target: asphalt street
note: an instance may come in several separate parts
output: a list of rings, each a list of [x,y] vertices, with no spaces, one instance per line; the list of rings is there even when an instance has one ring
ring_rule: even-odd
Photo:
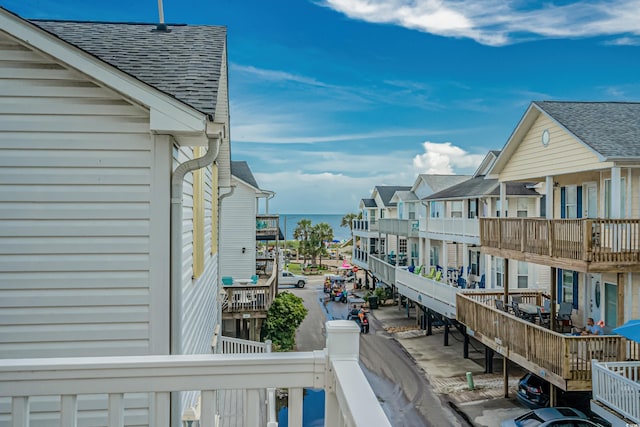
[[[462,426],[467,425],[433,389],[413,360],[397,342],[385,331],[374,317],[370,317],[371,321],[370,334],[360,335],[360,359],[363,370],[390,421],[393,426],[420,427]],[[347,318],[348,305],[338,302],[324,303],[325,295],[322,289],[323,276],[312,276],[306,287],[301,289],[281,287],[280,291],[288,290],[302,298],[309,312],[296,334],[296,346],[299,351],[319,350],[325,347],[324,324],[326,320]]]

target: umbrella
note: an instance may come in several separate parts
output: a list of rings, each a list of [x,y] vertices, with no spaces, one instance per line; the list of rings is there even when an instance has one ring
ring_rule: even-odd
[[[626,338],[640,343],[640,319],[633,320],[629,320],[624,324],[618,327],[613,329],[614,333],[624,336]]]

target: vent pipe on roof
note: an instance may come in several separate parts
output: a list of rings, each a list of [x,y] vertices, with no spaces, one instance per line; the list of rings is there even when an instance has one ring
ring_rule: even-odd
[[[153,31],[164,32],[169,32],[172,30],[169,30],[167,26],[164,22],[164,17],[163,4],[162,0],[158,0],[158,1],[159,23]]]

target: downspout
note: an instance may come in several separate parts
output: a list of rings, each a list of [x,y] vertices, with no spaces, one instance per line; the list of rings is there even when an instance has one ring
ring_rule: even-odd
[[[172,175],[171,184],[171,232],[170,247],[171,261],[170,292],[171,301],[170,316],[170,354],[176,355],[182,353],[182,271],[182,228],[183,182],[186,174],[210,165],[217,159],[222,139],[222,133],[218,134],[208,138],[208,149],[204,156],[186,161],[178,166]]]

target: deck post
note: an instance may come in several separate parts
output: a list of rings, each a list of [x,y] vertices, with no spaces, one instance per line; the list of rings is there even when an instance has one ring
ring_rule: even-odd
[[[508,371],[509,359],[505,356],[503,356],[503,384],[504,398],[508,398],[509,396],[509,378]]]
[[[342,320],[326,321],[326,350],[329,361],[327,365],[327,383],[325,387],[325,410],[324,414],[326,426],[335,426],[342,425],[343,421],[339,418],[341,412],[337,397],[336,390],[335,372],[330,372],[333,368],[331,361],[342,360],[352,360],[357,362],[359,359],[359,341],[360,330],[353,321]]]

